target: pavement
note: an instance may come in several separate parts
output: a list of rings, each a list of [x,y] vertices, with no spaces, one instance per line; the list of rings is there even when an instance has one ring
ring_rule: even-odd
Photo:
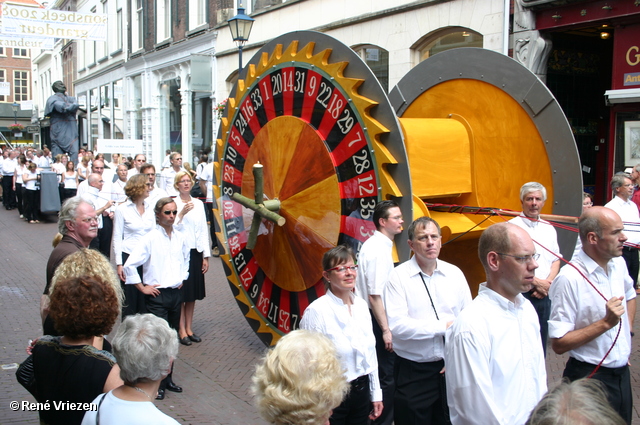
[[[197,302],[194,320],[194,332],[203,338],[203,342],[186,347],[181,345],[174,371],[174,380],[185,389],[181,394],[167,392],[165,400],[155,402],[159,408],[182,424],[266,424],[257,414],[250,392],[251,378],[256,363],[266,348],[252,331],[233,298],[219,260],[213,259],[206,277],[207,298]],[[41,335],[42,331],[39,315],[39,300],[44,287],[46,262],[52,249],[51,242],[57,231],[57,216],[44,216],[40,224],[29,224],[19,218],[17,210],[7,211],[0,207],[0,239],[2,246],[0,253],[0,385],[0,424],[39,424],[37,411],[11,410],[10,402],[34,401],[33,397],[15,380],[16,366],[27,357],[25,350],[28,341]],[[559,382],[568,356],[558,356],[549,348],[546,362],[550,389]],[[640,368],[632,366],[631,377],[634,396],[634,424],[640,424]],[[637,336],[633,343],[631,364],[638,362],[639,341]],[[636,315],[636,330],[640,318]]]

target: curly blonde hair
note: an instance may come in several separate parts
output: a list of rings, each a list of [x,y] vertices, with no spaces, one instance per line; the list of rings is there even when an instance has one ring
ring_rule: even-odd
[[[56,270],[51,282],[49,293],[50,297],[54,292],[55,288],[57,282],[83,276],[89,276],[98,277],[114,289],[118,304],[118,310],[120,310],[124,299],[124,295],[117,276],[108,259],[102,254],[94,249],[83,248],[65,257]]]
[[[255,396],[259,414],[268,422],[279,425],[323,425],[329,417],[332,409],[340,405],[349,388],[347,381],[337,356],[335,346],[327,337],[319,333],[305,330],[296,330],[283,337],[274,348],[268,351],[256,368],[253,378],[252,392]]]

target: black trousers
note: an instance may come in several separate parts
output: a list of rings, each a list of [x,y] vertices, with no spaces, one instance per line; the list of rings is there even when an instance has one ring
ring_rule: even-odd
[[[419,363],[397,356],[395,360],[394,376],[396,388],[394,400],[394,425],[447,425],[451,423],[447,402],[445,376],[439,372],[444,368],[444,360],[425,363]]]
[[[632,279],[635,287],[637,283],[638,274],[640,270],[640,261],[638,253],[638,249],[635,248],[623,247],[622,257],[623,257],[627,266],[628,271],[629,275]]]
[[[24,191],[27,189],[24,189],[22,183],[16,183],[15,186],[16,187],[17,207],[20,215],[24,215]]]
[[[364,375],[350,382],[350,388],[349,392],[341,404],[335,408],[329,420],[331,425],[368,425],[368,418],[371,408],[369,381],[369,375]]]
[[[13,188],[13,175],[9,176],[6,175],[2,177],[3,199],[3,204],[6,209],[13,208],[17,207],[16,194]]]
[[[178,332],[180,320],[182,297],[180,289],[159,288],[160,294],[155,297],[148,295],[144,295],[147,312],[155,315],[167,321],[170,327]],[[167,383],[172,382],[172,370],[170,374],[161,381],[160,389],[166,389]]]
[[[629,367],[626,365],[619,368],[612,368],[600,367],[592,379],[596,379],[604,384],[609,402],[612,406],[629,425],[632,421],[633,401],[631,388]],[[597,366],[595,365],[580,361],[570,356],[564,371],[563,376],[572,381],[589,376]]]
[[[109,259],[110,259],[111,248],[111,244],[113,231],[113,222],[111,218],[103,215],[103,225],[102,229],[99,229],[98,233],[99,247],[99,251]]]
[[[533,306],[539,318],[540,332],[542,343],[543,353],[546,359],[546,352],[548,336],[548,321],[550,316],[551,306],[551,301],[548,296],[542,299],[539,299],[531,295],[531,292],[527,292],[522,294],[525,298],[529,300]]]
[[[33,190],[25,189],[24,194],[24,215],[26,219],[30,220],[39,220],[40,200],[40,190]]]
[[[384,408],[382,414],[372,423],[378,425],[392,425],[394,418],[394,395],[395,391],[394,370],[394,366],[396,355],[394,352],[390,352],[386,350],[382,335],[382,331],[374,315],[372,310],[370,310],[372,321],[373,332],[376,340],[376,351],[378,362],[378,373],[383,395],[383,404]]]

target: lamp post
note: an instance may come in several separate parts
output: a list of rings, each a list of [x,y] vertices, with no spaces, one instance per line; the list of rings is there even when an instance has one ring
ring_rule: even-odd
[[[14,124],[17,124],[17,113],[19,108],[19,104],[18,103],[14,101],[14,102],[12,105],[12,109],[14,113]]]
[[[245,10],[241,3],[238,4],[238,14],[227,21],[230,29],[233,41],[237,44],[239,51],[239,75],[242,69],[242,53],[243,47],[248,40],[254,20],[245,14]]]

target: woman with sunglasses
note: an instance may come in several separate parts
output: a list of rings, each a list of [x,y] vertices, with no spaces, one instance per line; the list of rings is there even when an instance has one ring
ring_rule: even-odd
[[[344,401],[333,412],[329,420],[331,425],[345,424],[356,425],[366,425],[369,419],[374,420],[383,412],[382,395],[378,375],[378,367],[371,318],[366,302],[352,293],[356,283],[357,267],[353,251],[348,246],[340,245],[324,253],[322,261],[326,294],[310,304],[305,311],[300,324],[300,328],[319,332],[325,335],[334,342],[347,379],[350,384],[350,390]]]
[[[117,206],[114,217],[113,247],[116,260],[117,270],[125,296],[125,301],[122,308],[122,321],[127,316],[146,312],[144,296],[134,285],[125,285],[126,278],[123,267],[130,254],[136,246],[141,238],[155,227],[155,216],[153,206],[147,202],[151,188],[147,177],[141,173],[131,177],[124,187],[124,192],[127,197],[127,201]],[[138,266],[138,274],[143,277],[142,266]]]
[[[205,296],[205,284],[204,275],[208,270],[208,260],[211,255],[210,250],[209,232],[204,204],[201,200],[192,197],[190,193],[194,183],[192,175],[186,171],[181,171],[175,174],[174,187],[180,195],[175,199],[178,211],[176,219],[175,229],[182,232],[190,249],[189,276],[182,286],[183,301],[180,321],[179,336],[180,342],[184,345],[190,346],[194,342],[201,342],[201,338],[193,332],[192,327],[195,305],[195,300],[202,300]]]

